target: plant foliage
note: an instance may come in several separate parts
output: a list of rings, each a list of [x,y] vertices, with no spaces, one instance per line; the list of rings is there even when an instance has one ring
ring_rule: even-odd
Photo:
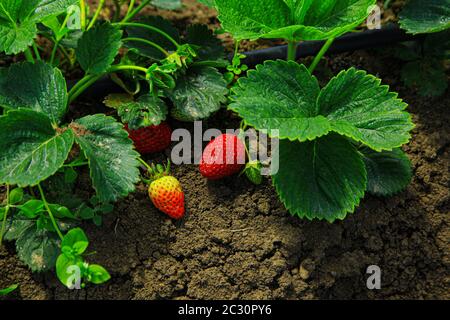
[[[413,127],[410,116],[405,110],[407,105],[390,92],[388,87],[380,84],[381,80],[353,68],[341,72],[328,83],[324,88],[320,89],[317,79],[309,73],[305,66],[293,62],[277,61],[269,61],[257,67],[255,71],[248,71],[248,78],[241,78],[233,91],[231,109],[239,114],[247,124],[259,129],[276,130],[272,132],[272,137],[280,138],[279,153],[279,172],[273,176],[273,182],[282,201],[292,213],[301,217],[325,219],[331,221],[344,218],[348,212],[352,212],[367,189],[368,176],[362,155],[355,146],[357,142],[376,152],[391,151],[408,142],[410,138],[409,132]],[[389,194],[405,187],[411,176],[401,174],[392,184],[380,184],[375,177],[371,176],[370,190],[377,194]],[[373,175],[378,170],[372,170]]]

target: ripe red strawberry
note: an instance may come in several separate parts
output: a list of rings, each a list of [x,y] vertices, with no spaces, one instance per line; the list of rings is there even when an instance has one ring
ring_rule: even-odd
[[[125,128],[128,132],[130,137],[133,141],[136,149],[139,153],[144,154],[153,153],[162,151],[170,146],[171,142],[171,137],[172,131],[170,127],[166,122],[162,122],[162,123],[156,126],[152,125],[152,126],[145,127],[134,130],[128,128],[128,125],[125,125]]]
[[[200,164],[200,173],[205,177],[211,180],[221,179],[239,172],[245,163],[245,147],[242,141],[236,136],[232,134],[222,134],[208,144],[204,150]]]
[[[172,218],[177,219],[181,219],[184,215],[185,211],[185,207],[184,203],[185,197],[181,185],[177,179],[172,176],[164,176],[152,182],[149,187],[149,194],[150,198],[155,206],[157,208],[168,215]]]

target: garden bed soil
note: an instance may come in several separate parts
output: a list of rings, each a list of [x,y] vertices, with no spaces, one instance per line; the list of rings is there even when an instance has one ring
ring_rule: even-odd
[[[400,84],[399,61],[380,56],[379,52],[360,52],[332,56],[327,64],[332,75],[353,65],[378,76],[407,102],[415,124],[411,142],[404,148],[412,162],[414,175],[412,182],[404,192],[390,198],[365,197],[358,209],[344,220],[333,223],[302,220],[291,216],[279,201],[269,179],[260,186],[254,186],[243,177],[232,177],[218,182],[209,182],[201,176],[196,165],[185,165],[173,168],[174,175],[182,182],[186,195],[187,217],[178,222],[169,219],[152,206],[144,185],[139,185],[136,192],[117,204],[114,212],[105,217],[103,227],[97,227],[90,223],[83,224],[91,242],[90,249],[98,252],[91,258],[111,271],[112,279],[104,285],[71,291],[62,286],[53,273],[33,274],[17,259],[12,242],[0,249],[0,289],[16,282],[21,287],[8,297],[14,299],[407,299],[450,299],[449,289],[450,239],[449,221],[450,201],[449,188],[450,116],[448,111],[450,92],[438,99],[422,98]],[[239,126],[239,119],[223,109],[207,122],[210,127],[226,128]],[[366,267],[377,264],[382,270],[381,290],[366,289]],[[89,190],[89,179],[85,172],[79,183],[78,190]],[[173,127],[185,127],[192,130],[191,124],[172,122]],[[105,111],[99,101],[89,105],[98,111]],[[166,155],[157,155],[154,160],[162,161]],[[323,67],[317,74],[326,74]],[[320,76],[325,82],[328,76]]]

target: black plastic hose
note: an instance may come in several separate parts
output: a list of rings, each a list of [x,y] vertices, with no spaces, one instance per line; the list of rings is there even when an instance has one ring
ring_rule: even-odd
[[[415,36],[407,34],[395,24],[388,24],[381,29],[369,30],[361,32],[350,33],[337,38],[333,43],[325,55],[340,53],[385,46],[400,42],[418,40],[422,36]],[[246,59],[242,62],[252,67],[267,60],[286,59],[287,55],[287,45],[264,49],[246,52],[245,51]],[[296,59],[317,55],[326,41],[306,41],[300,43],[297,48]]]

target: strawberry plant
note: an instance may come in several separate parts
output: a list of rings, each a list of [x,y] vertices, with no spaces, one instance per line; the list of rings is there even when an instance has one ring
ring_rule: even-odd
[[[353,68],[340,73],[321,89],[316,78],[310,73],[304,65],[279,60],[267,62],[248,72],[248,77],[239,79],[237,86],[233,89],[232,102],[229,108],[240,115],[247,124],[257,129],[277,129],[279,133],[276,137],[280,139],[279,148],[279,171],[272,177],[274,185],[282,201],[291,213],[300,217],[325,219],[331,222],[337,219],[343,219],[349,212],[353,212],[366,191],[378,195],[390,195],[403,189],[409,182],[411,175],[409,160],[399,147],[410,140],[409,132],[413,127],[410,115],[403,110],[408,106],[376,78]]]
[[[2,214],[2,229],[1,236],[8,240],[15,240],[19,256],[34,271],[47,271],[55,265],[58,251],[65,238],[64,234],[81,218],[76,216],[64,206],[48,202],[42,183],[52,176],[63,168],[71,168],[87,164],[90,168],[92,184],[101,202],[112,202],[134,190],[134,184],[139,180],[138,153],[133,150],[133,145],[122,125],[112,118],[101,114],[87,116],[65,123],[65,119],[69,98],[64,78],[59,70],[42,62],[33,63],[23,62],[1,70],[0,103],[5,112],[0,118],[0,134],[3,151],[0,157],[0,184],[6,185],[6,201]],[[9,190],[9,186],[17,186],[21,188],[36,187],[40,198],[30,199],[22,203],[24,197],[22,189]],[[84,161],[78,158],[71,162],[66,162],[75,145],[81,149]],[[88,280],[93,279],[91,273],[83,274]],[[77,257],[77,263],[81,261],[85,264],[81,257]],[[64,177],[70,180],[70,174]],[[6,227],[8,217],[10,221]]]

